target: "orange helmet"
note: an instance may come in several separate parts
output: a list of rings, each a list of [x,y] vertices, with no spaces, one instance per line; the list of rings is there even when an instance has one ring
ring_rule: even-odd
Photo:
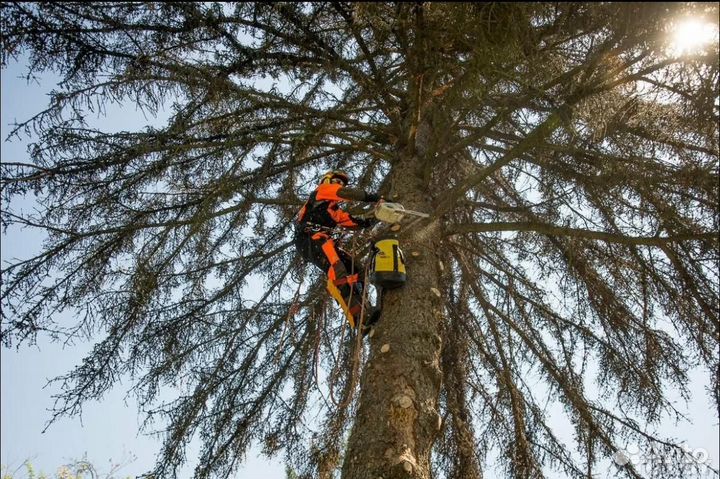
[[[324,174],[320,181],[320,184],[327,184],[331,183],[335,179],[340,179],[345,187],[349,182],[349,175],[343,171],[336,170],[332,170]]]

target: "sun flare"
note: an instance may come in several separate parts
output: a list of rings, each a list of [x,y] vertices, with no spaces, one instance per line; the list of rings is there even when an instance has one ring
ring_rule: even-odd
[[[708,22],[693,18],[688,18],[679,22],[672,28],[671,47],[671,51],[676,55],[684,55],[702,53],[707,46],[714,42],[718,43],[718,26]]]

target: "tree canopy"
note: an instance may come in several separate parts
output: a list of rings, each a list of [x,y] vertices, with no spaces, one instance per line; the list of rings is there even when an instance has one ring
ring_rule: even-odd
[[[349,453],[373,413],[357,399],[382,379],[380,348],[394,332],[418,343],[394,348],[424,379],[412,385],[411,425],[418,450],[433,450],[427,468],[418,454],[386,449],[395,477],[479,478],[490,459],[509,477],[542,477],[556,470],[570,477],[587,477],[628,442],[677,451],[672,439],[656,436],[652,426],[683,413],[667,396],[671,390],[689,396],[687,371],[698,366],[708,370],[708,390],[720,412],[718,189],[718,44],[682,56],[667,46],[672,25],[688,14],[718,24],[718,4],[650,3],[320,3],[23,2],[2,4],[2,64],[27,54],[29,76],[49,70],[62,76],[46,110],[16,126],[9,136],[38,133],[27,160],[2,158],[2,225],[30,226],[48,234],[41,251],[2,267],[2,341],[8,347],[40,335],[97,341],[92,354],[62,379],[56,414],[74,414],[127,376],[152,429],[157,418],[164,440],[154,475],[173,478],[186,459],[185,448],[194,434],[203,442],[195,477],[230,477],[253,441],[269,455],[281,454],[300,477],[329,477],[345,461],[344,477],[352,477]],[[321,174],[332,167],[347,170],[361,188],[379,191],[432,217],[398,234],[419,259],[408,256],[409,288],[392,293],[376,337],[364,346],[353,339],[324,290],[324,279],[298,259],[292,247],[293,219]],[[86,118],[115,104],[136,107],[149,117],[169,110],[168,122],[154,126],[139,111],[135,131],[100,131]],[[571,441],[560,437],[545,405],[559,403],[575,433]],[[12,211],[12,198],[35,193],[41,207],[30,215]],[[662,477],[684,477],[684,464],[660,464]],[[77,312],[71,324],[57,323],[55,312],[69,309]],[[157,400],[163,387],[180,391],[172,402]],[[643,471],[629,463],[619,472],[641,478]]]

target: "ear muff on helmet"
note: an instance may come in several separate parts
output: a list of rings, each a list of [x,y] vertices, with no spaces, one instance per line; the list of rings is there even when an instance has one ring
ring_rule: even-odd
[[[328,171],[321,179],[320,184],[329,184],[332,180],[337,178],[342,180],[345,186],[349,181],[349,175],[342,171]]]

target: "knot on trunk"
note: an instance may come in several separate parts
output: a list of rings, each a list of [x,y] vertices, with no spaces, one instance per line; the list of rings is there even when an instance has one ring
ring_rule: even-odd
[[[397,406],[401,408],[406,409],[413,405],[413,399],[409,395],[403,394],[398,394],[392,398],[392,403]]]
[[[385,452],[384,456],[392,467],[401,467],[405,472],[410,473],[417,467],[417,460],[411,450],[407,445],[403,444],[403,449],[399,452],[392,448],[388,448]]]

